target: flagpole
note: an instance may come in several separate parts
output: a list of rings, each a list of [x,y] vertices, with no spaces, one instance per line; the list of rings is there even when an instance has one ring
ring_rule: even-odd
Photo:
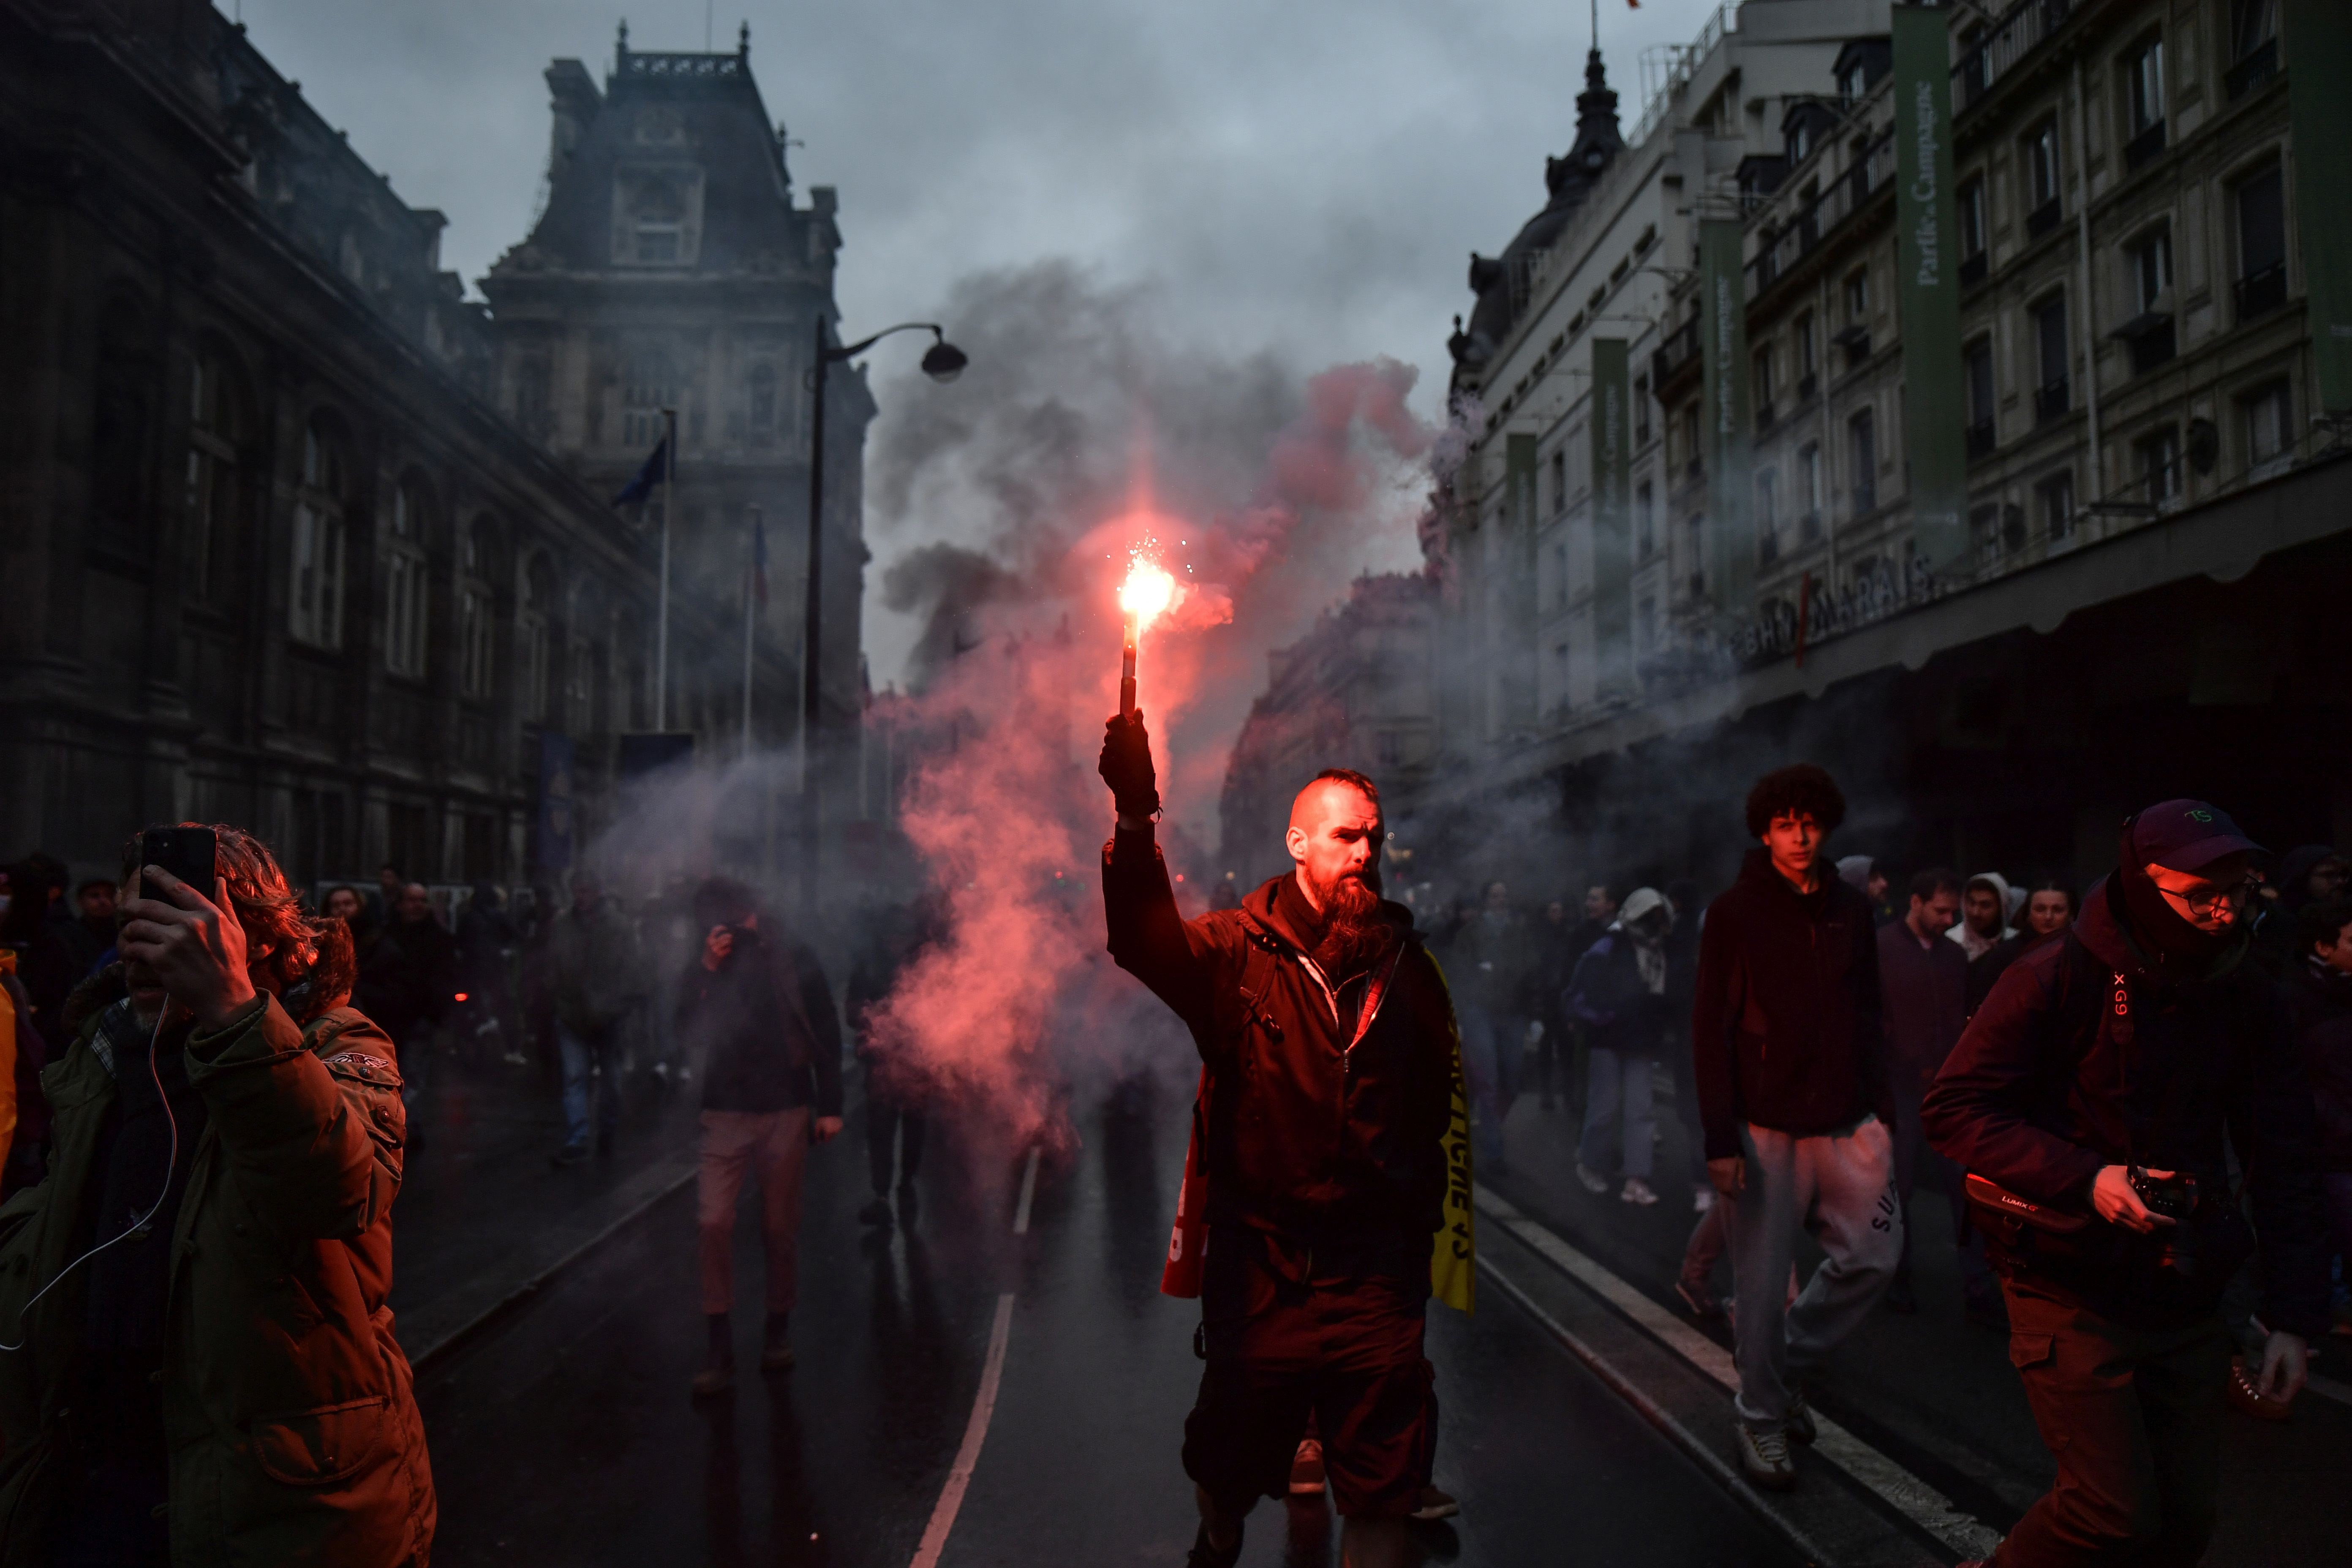
[[[656,651],[655,730],[667,731],[667,672],[670,601],[670,572],[677,427],[677,410],[665,407],[663,452],[664,463]]]
[[[758,563],[757,557],[759,531],[762,525],[761,510],[756,504],[747,508],[753,521],[754,559],[746,575],[744,586],[744,620],[741,753],[748,762],[752,751],[753,680],[754,669],[754,621]]]

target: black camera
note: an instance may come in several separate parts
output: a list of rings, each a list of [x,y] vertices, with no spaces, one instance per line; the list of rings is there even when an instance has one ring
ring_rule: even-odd
[[[2197,1273],[2196,1255],[2191,1226],[2200,1206],[2199,1184],[2193,1175],[2181,1172],[2160,1179],[2141,1166],[2130,1166],[2127,1175],[2130,1187],[2149,1213],[2173,1220],[2173,1226],[2158,1229],[2159,1267],[2182,1276]]]

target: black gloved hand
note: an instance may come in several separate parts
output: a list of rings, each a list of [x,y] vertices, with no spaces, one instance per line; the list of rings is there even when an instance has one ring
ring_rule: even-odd
[[[1148,819],[1159,813],[1160,804],[1156,786],[1156,775],[1142,711],[1139,709],[1130,715],[1115,715],[1107,721],[1105,737],[1097,770],[1113,793],[1117,812],[1121,818]]]

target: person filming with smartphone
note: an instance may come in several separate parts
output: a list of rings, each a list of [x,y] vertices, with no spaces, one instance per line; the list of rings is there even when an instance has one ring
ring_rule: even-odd
[[[2214,1529],[2221,1416],[2231,1346],[2219,1306],[2225,1286],[2259,1245],[2263,1257],[2261,1390],[2288,1399],[2305,1381],[2306,1337],[2329,1330],[2326,1228],[2312,1103],[2283,1006],[2250,954],[2255,846],[2219,807],[2178,798],[2147,808],[2123,826],[2117,869],[2090,891],[2071,930],[2026,952],[2000,976],[1926,1096],[1921,1120],[1933,1146],[1969,1173],[1968,1191],[2009,1302],[2011,1354],[2058,1477],[1987,1563],[2014,1568],[2124,1562],[2188,1565],[2199,1561]],[[2230,1183],[2224,1132],[2242,1168],[2252,1219]]]
[[[427,1561],[436,1505],[410,1372],[385,1301],[392,1275],[391,1208],[401,1186],[404,1122],[393,1042],[347,1003],[354,963],[345,924],[307,918],[268,848],[239,828],[188,824],[148,830],[125,847],[119,964],[90,984],[113,989],[43,1079],[54,1115],[47,1179],[0,1208],[0,1564],[305,1563],[389,1568]]]

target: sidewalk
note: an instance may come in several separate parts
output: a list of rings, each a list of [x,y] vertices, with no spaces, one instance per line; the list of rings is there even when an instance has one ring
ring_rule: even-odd
[[[2006,1337],[1965,1321],[1948,1212],[1941,1195],[1928,1189],[1913,1195],[1914,1277],[1921,1311],[1909,1318],[1881,1310],[1834,1355],[1811,1389],[1817,1408],[1892,1458],[1973,1516],[2006,1530],[2046,1488],[2053,1471],[2009,1359]],[[1585,1192],[1574,1175],[1577,1121],[1567,1107],[1544,1112],[1532,1095],[1522,1096],[1506,1122],[1506,1167],[1478,1173],[1478,1181],[1721,1347],[1731,1342],[1723,1324],[1696,1324],[1673,1293],[1684,1245],[1696,1223],[1681,1130],[1667,1093],[1660,1095],[1654,1181],[1661,1202],[1647,1209]],[[2228,1412],[2224,1429],[2221,1522],[2207,1562],[2217,1564],[2326,1560],[2352,1532],[2352,1494],[2339,1480],[2352,1456],[2352,1406],[2306,1392],[2289,1423],[2273,1426]],[[2315,1372],[2345,1381],[2352,1350],[2338,1340],[2315,1347]],[[1809,1274],[1821,1254],[1807,1242],[1801,1247],[1800,1270]],[[1719,1295],[1731,1289],[1727,1258],[1715,1277]]]
[[[437,1055],[411,1118],[426,1142],[409,1156],[394,1211],[394,1277],[391,1296],[398,1336],[413,1363],[429,1357],[458,1332],[520,1292],[633,1213],[693,1178],[698,1083],[666,1088],[643,1072],[625,1077],[620,1129],[613,1154],[568,1168],[553,1167],[549,1157],[564,1141],[558,1090],[537,1061],[521,1067],[494,1061],[470,1071],[445,1049]]]

